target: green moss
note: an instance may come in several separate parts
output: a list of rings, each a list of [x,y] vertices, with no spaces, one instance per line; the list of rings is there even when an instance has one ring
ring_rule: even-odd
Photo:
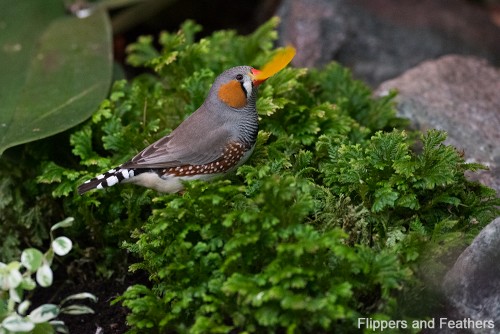
[[[396,117],[391,95],[374,101],[367,86],[352,79],[348,70],[334,63],[320,69],[284,69],[260,87],[258,104],[261,131],[252,158],[234,174],[211,183],[189,182],[184,194],[163,195],[138,187],[123,185],[79,197],[76,192],[77,184],[125,161],[146,145],[167,134],[201,104],[214,78],[228,67],[246,64],[259,67],[273,56],[277,21],[271,20],[249,36],[240,36],[231,31],[218,32],[197,42],[194,37],[200,27],[191,22],[186,22],[178,33],[163,33],[159,38],[160,51],[155,48],[153,38],[143,37],[129,47],[129,64],[147,68],[152,72],[127,81],[116,81],[111,93],[91,119],[68,134],[73,157],[66,152],[61,159],[43,158],[37,167],[33,191],[51,193],[65,215],[75,217],[82,223],[80,235],[88,235],[103,257],[95,261],[109,265],[118,257],[120,244],[137,259],[130,270],[144,270],[150,275],[152,287],[138,285],[130,287],[118,300],[131,310],[128,319],[132,333],[225,333],[229,332],[286,333],[357,332],[357,317],[405,319],[417,314],[402,302],[409,296],[420,298],[413,288],[424,286],[418,273],[425,250],[451,247],[468,241],[499,212],[494,205],[499,203],[492,190],[464,179],[464,172],[480,166],[467,164],[454,148],[443,144],[445,133],[437,131],[409,135],[404,129],[406,122]],[[413,138],[418,138],[424,149],[415,152]],[[436,273],[443,269],[436,264]]]

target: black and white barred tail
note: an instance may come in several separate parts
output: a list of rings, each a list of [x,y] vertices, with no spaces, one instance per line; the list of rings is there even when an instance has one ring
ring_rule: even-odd
[[[94,189],[101,189],[113,186],[123,181],[134,177],[135,173],[135,169],[129,169],[117,167],[117,168],[112,169],[107,172],[87,181],[78,187],[78,191],[80,195],[84,194],[84,193]]]
[[[209,179],[222,174],[210,171],[206,173],[190,175],[180,176],[175,175],[175,172],[182,172],[184,169],[180,167],[172,167],[174,173],[168,173],[168,169],[158,168],[124,168],[118,167],[87,181],[78,187],[78,191],[80,195],[94,189],[101,189],[113,186],[119,183],[123,183],[128,182],[156,190],[160,192],[169,193],[175,193],[180,191],[184,188],[181,180],[187,181],[197,179]],[[189,173],[189,168],[186,168],[186,173]]]

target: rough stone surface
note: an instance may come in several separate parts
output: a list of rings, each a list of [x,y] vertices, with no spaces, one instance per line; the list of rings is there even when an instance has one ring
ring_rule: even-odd
[[[282,44],[293,44],[299,51],[294,58],[293,64],[300,67],[311,67],[323,65],[330,62],[345,42],[350,31],[349,27],[348,10],[342,5],[343,1],[315,0],[284,0],[281,6],[278,10],[277,15],[281,17],[282,21],[279,34]]]
[[[382,83],[375,91],[374,95],[383,95],[394,89],[398,91],[398,95],[396,99],[399,115],[410,119],[413,126],[423,131],[433,128],[444,130],[448,132],[447,144],[450,144],[463,151],[467,160],[473,162],[478,162],[489,166],[490,170],[467,175],[471,178],[479,181],[495,189],[500,195],[500,70],[490,65],[484,60],[474,57],[450,55],[439,59],[425,62],[414,68],[409,70],[399,77]]]
[[[442,56],[450,53],[481,56],[496,64],[500,64],[500,28],[494,24],[488,11],[463,0],[283,0],[277,12],[282,19],[280,30],[280,44],[292,43],[299,50],[292,64],[302,67],[321,66],[333,60],[351,68],[355,77],[363,80],[374,87],[383,81],[396,76],[425,60]]]
[[[443,288],[450,303],[454,308],[458,318],[469,318],[475,320],[494,321],[496,329],[473,329],[472,333],[491,334],[498,333],[500,325],[500,218],[497,218],[482,230],[472,243],[460,256],[453,267],[447,274],[443,283]]]

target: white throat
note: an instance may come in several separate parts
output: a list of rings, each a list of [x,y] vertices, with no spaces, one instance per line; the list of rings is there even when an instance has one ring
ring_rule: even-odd
[[[252,94],[252,85],[251,81],[247,80],[246,79],[243,83],[243,87],[245,88],[247,95],[246,94],[247,98],[248,99]]]

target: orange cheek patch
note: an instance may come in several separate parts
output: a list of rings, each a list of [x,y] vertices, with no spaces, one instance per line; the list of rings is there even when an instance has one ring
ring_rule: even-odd
[[[246,104],[246,96],[240,83],[240,82],[233,80],[221,86],[219,90],[218,95],[219,99],[231,107],[236,108],[243,108]]]

